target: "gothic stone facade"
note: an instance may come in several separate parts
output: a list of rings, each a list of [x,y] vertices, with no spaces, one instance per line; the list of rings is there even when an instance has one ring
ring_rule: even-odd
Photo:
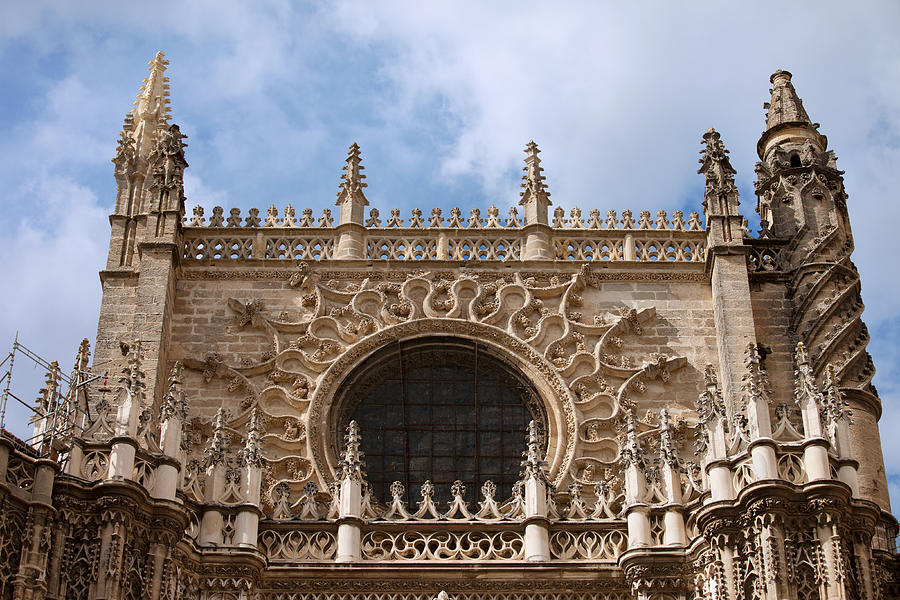
[[[359,147],[350,147],[333,215],[283,209],[184,214],[185,137],[170,120],[165,58],[159,53],[124,126],[114,162],[118,187],[93,365],[121,376],[61,393],[56,371],[39,399],[38,447],[0,439],[0,597],[5,598],[137,599],[428,599],[442,592],[459,599],[592,598],[659,600],[871,599],[900,597],[891,517],[877,425],[881,411],[869,355],[842,173],[784,71],[775,72],[756,172],[761,234],[747,232],[727,151],[714,129],[704,134],[699,171],[705,179],[704,200],[695,213],[570,211],[552,207],[535,143],[527,145],[521,201],[502,218],[497,209],[381,215],[366,200]],[[419,482],[420,501],[395,483],[388,498],[376,497],[366,479],[361,441],[376,433],[347,422],[346,389],[353,375],[384,348],[417,339],[474,342],[530,385],[541,415],[521,437],[521,477],[508,496],[487,482],[468,499],[463,481],[441,502],[431,482]],[[76,383],[92,375],[85,341],[73,377]]]

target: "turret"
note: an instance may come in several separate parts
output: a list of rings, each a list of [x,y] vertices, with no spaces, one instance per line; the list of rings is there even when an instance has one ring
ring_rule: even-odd
[[[801,243],[825,234],[839,227],[852,244],[847,216],[841,171],[837,170],[834,153],[827,150],[827,138],[818,132],[819,124],[811,121],[791,81],[791,73],[780,70],[771,75],[771,100],[763,106],[767,109],[766,128],[756,145],[760,161],[756,166],[758,203],[757,211],[760,215],[764,234],[779,238],[798,238]]]
[[[791,274],[788,297],[794,308],[790,323],[791,332],[803,348],[797,362],[806,387],[812,389],[814,384],[833,390],[849,403],[854,413],[853,425],[842,423],[843,441],[837,445],[843,458],[853,456],[866,457],[859,465],[858,490],[862,496],[879,502],[885,509],[888,505],[883,471],[877,470],[881,463],[876,424],[881,412],[880,402],[871,383],[874,367],[866,349],[870,337],[861,318],[864,307],[860,295],[859,275],[851,259],[853,239],[847,212],[847,196],[834,153],[827,148],[827,138],[818,131],[819,125],[811,120],[791,81],[791,73],[780,70],[771,76],[771,100],[763,106],[767,109],[765,130],[759,139],[756,190],[763,237],[780,239],[781,249],[778,259],[781,269]],[[807,435],[817,438],[830,426],[828,422],[818,423],[813,418],[812,404],[806,401],[804,420]],[[848,466],[845,475],[855,489],[857,479]]]

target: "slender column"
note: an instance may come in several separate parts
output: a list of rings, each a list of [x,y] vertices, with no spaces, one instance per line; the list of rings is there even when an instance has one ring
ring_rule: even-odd
[[[337,543],[336,562],[355,562],[361,560],[361,530],[363,471],[364,465],[362,453],[360,449],[360,437],[357,421],[350,421],[345,439],[347,443],[340,464],[340,496]]]
[[[127,364],[120,379],[122,400],[117,411],[115,426],[115,437],[113,438],[107,479],[131,479],[134,465],[136,448],[138,444],[136,439],[139,417],[143,408],[145,381],[145,375],[142,369],[141,340],[134,340],[130,349]]]
[[[751,455],[755,481],[777,478],[777,460],[775,451],[776,443],[771,439],[772,431],[769,409],[770,399],[766,372],[761,362],[758,346],[752,343],[747,346],[744,363],[746,370],[742,386],[750,439],[749,450]]]
[[[663,543],[668,546],[682,546],[686,544],[686,536],[682,500],[681,466],[677,451],[676,427],[674,427],[667,409],[663,407],[660,411],[660,449],[659,456],[662,467],[661,474],[667,498],[667,505],[663,523],[664,527]]]
[[[350,147],[341,179],[340,189],[337,195],[336,205],[340,207],[339,225],[335,228],[336,244],[334,258],[339,259],[365,259],[365,246],[364,207],[369,204],[362,190],[368,185],[362,181],[367,177],[360,172],[365,169],[361,164],[359,146],[354,142]]]
[[[236,517],[235,532],[235,543],[241,547],[257,548],[258,525],[260,510],[260,491],[263,467],[263,461],[260,444],[261,427],[257,408],[254,408],[251,414],[247,439],[241,457],[242,466],[241,473],[241,496],[244,502]]]
[[[629,541],[628,545],[629,549],[634,548],[646,547],[651,545],[651,532],[649,514],[649,507],[643,502],[646,495],[646,478],[644,471],[646,461],[644,449],[640,445],[637,435],[635,420],[631,408],[626,408],[625,413],[625,424],[626,440],[621,451],[620,460],[624,468],[624,476],[626,515]]]
[[[540,151],[532,140],[525,148],[526,155],[521,196],[519,205],[523,207],[524,226],[522,233],[524,237],[524,242],[521,255],[522,260],[553,260],[554,254],[551,243],[552,230],[549,226],[548,215],[548,208],[551,204],[545,178],[542,174],[541,160],[538,155]]]
[[[795,353],[796,371],[795,399],[800,409],[805,439],[804,444],[804,465],[809,481],[831,479],[828,451],[828,440],[824,438],[820,415],[820,410],[823,404],[823,397],[816,386],[804,343],[798,342]]]
[[[180,459],[183,421],[187,413],[187,408],[184,393],[181,388],[181,382],[183,366],[179,360],[173,368],[168,383],[168,389],[161,408],[160,439],[160,447],[163,453],[169,460],[160,463],[156,469],[153,489],[150,494],[156,498],[176,500],[176,491],[181,463]]]
[[[823,382],[823,399],[830,438],[841,461],[841,465],[838,469],[838,478],[850,487],[854,496],[859,496],[858,463],[852,455],[849,416],[843,394],[839,388],[833,365],[826,364]]]
[[[735,496],[731,468],[726,460],[728,455],[728,444],[725,430],[726,418],[726,406],[719,389],[716,373],[712,364],[707,364],[705,370],[705,379],[706,389],[699,397],[697,403],[701,438],[705,446],[702,465],[706,472],[710,490],[710,501],[732,500]]]
[[[540,445],[540,433],[536,423],[532,420],[529,424],[525,458],[522,464],[524,480],[525,516],[525,560],[532,562],[545,562],[550,560],[549,539],[549,529],[547,496],[548,492],[546,469],[546,462],[541,458]]]
[[[199,545],[222,545],[224,536],[223,530],[224,518],[219,502],[225,493],[226,466],[228,459],[228,434],[226,430],[226,417],[224,408],[220,407],[217,412],[213,434],[205,453],[205,458],[207,466],[207,484],[205,500],[198,538]]]

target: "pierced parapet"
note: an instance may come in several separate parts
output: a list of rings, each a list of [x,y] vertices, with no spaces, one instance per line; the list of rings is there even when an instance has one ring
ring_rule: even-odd
[[[365,464],[362,452],[360,448],[361,438],[358,424],[355,420],[351,420],[347,428],[347,432],[345,436],[345,448],[340,461],[340,471],[341,479],[345,479],[361,481],[365,478],[365,473],[364,468]]]

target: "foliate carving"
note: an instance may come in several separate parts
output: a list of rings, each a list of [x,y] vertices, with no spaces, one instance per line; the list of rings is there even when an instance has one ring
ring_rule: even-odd
[[[363,456],[360,447],[361,440],[357,421],[351,420],[347,428],[347,432],[345,438],[345,447],[341,456],[340,469],[340,478],[346,480],[362,481],[365,477]]]
[[[184,420],[187,415],[187,401],[182,387],[183,377],[183,363],[177,360],[173,367],[167,382],[167,389],[160,410],[160,421],[164,421],[174,417]]]
[[[337,195],[337,205],[352,201],[359,203],[364,206],[369,204],[364,194],[363,189],[368,186],[363,180],[367,177],[360,172],[365,168],[361,165],[360,152],[360,148],[355,141],[349,148],[348,155],[341,179],[340,189]]]
[[[701,167],[698,172],[705,175],[706,187],[706,200],[703,206],[708,210],[714,210],[716,206],[709,206],[706,202],[714,195],[730,194],[736,192],[734,181],[735,170],[731,165],[728,156],[729,151],[725,147],[718,132],[711,128],[703,135],[704,147],[701,151]]]

